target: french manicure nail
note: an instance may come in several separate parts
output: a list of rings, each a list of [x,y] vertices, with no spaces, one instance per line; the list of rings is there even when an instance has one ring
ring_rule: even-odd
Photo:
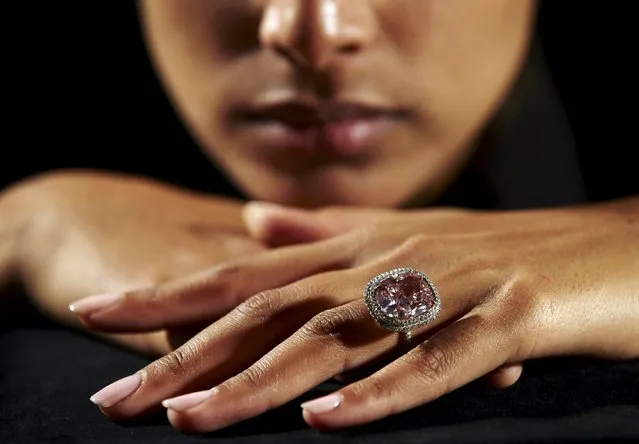
[[[101,407],[107,408],[119,403],[129,396],[138,389],[142,381],[141,375],[138,373],[134,374],[121,379],[107,386],[96,393],[90,398],[91,402]]]
[[[334,410],[341,404],[344,399],[343,395],[339,393],[336,393],[313,400],[301,404],[302,409],[309,411],[310,413],[317,414],[326,413]]]
[[[196,406],[202,403],[213,395],[214,392],[211,390],[196,392],[172,398],[163,401],[162,404],[165,408],[173,410],[180,412],[187,410]]]
[[[103,294],[90,296],[71,303],[69,306],[70,311],[83,315],[86,315],[90,313],[104,308],[115,303],[121,296],[120,294],[108,293],[110,294]]]

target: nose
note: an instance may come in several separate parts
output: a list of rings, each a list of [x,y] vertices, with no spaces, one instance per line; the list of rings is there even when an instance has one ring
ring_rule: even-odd
[[[370,0],[270,0],[265,8],[260,27],[260,42],[263,47],[275,51],[296,65],[317,70],[323,69],[340,55],[359,53],[371,43],[375,35],[375,17]]]

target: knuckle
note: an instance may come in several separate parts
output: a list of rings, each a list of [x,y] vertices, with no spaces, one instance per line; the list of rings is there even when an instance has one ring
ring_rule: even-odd
[[[384,405],[385,413],[391,415],[399,411],[401,400],[404,394],[400,383],[390,378],[377,376],[373,375],[362,381],[354,384],[348,389],[353,397],[361,399],[380,400],[384,400]]]
[[[200,348],[193,339],[189,343],[185,344],[177,349],[172,351],[158,360],[154,365],[163,373],[168,373],[174,376],[181,377],[194,368],[194,364],[200,355],[199,350]]]
[[[330,337],[338,340],[342,340],[347,331],[358,318],[357,312],[347,306],[330,309],[320,313],[314,317],[302,327],[302,333],[309,337],[316,339]]]
[[[338,313],[336,317],[332,315],[333,310],[331,310],[318,314],[306,324],[302,328],[303,333],[310,337],[318,338],[319,337],[323,338],[325,337],[334,335],[341,325],[341,321]]]
[[[448,370],[451,368],[454,361],[453,352],[440,346],[436,341],[428,342],[419,347],[415,357],[408,360],[407,364],[412,368],[412,372],[417,378],[422,379],[424,383],[429,384],[445,382]],[[443,387],[442,392],[447,391]]]
[[[237,382],[246,386],[250,389],[254,389],[256,390],[262,386],[265,380],[266,376],[266,371],[260,364],[256,364],[239,373]]]
[[[235,310],[235,315],[242,318],[247,318],[259,322],[266,322],[282,309],[283,301],[282,289],[273,289],[258,293],[237,306]]]
[[[386,381],[383,381],[378,378],[372,378],[368,381],[367,394],[369,396],[373,395],[377,399],[388,399],[392,397],[391,395],[394,391],[389,384],[386,383]]]
[[[239,386],[243,386],[241,391],[247,391],[253,393],[263,392],[268,386],[274,382],[280,382],[276,380],[273,381],[274,376],[270,374],[268,365],[260,362],[258,362],[237,375],[235,378],[223,384],[227,388],[232,391]],[[270,396],[257,396],[253,403],[253,408],[256,413],[262,413],[277,407]]]
[[[164,369],[168,370],[172,373],[182,373],[186,367],[186,363],[188,362],[188,353],[186,353],[182,350],[178,349],[171,352],[161,359],[160,364]]]

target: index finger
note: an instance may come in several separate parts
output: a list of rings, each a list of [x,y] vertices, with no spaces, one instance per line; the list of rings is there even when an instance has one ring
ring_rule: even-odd
[[[162,400],[187,392],[220,383],[250,366],[317,313],[341,303],[339,296],[334,290],[334,279],[332,272],[308,278],[309,282],[295,283],[285,287],[260,293],[252,297],[177,349],[148,365],[143,369],[104,388],[94,395],[91,400],[102,408],[107,415],[116,418],[131,418],[157,407]]]
[[[266,290],[281,287],[309,276],[325,272],[348,267],[354,254],[353,241],[339,238],[316,243],[273,250],[208,269],[190,276],[155,287],[123,293],[92,296],[71,304],[70,309],[92,328],[99,331],[122,332],[149,331],[209,321],[220,317],[251,296]]]

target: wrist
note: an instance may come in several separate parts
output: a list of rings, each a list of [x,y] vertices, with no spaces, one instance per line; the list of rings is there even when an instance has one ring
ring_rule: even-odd
[[[0,291],[8,284],[16,283],[21,284],[29,262],[29,256],[38,251],[31,246],[33,235],[43,218],[47,219],[46,215],[52,215],[59,199],[49,191],[59,179],[65,177],[65,172],[52,172],[29,177],[8,187],[0,192],[0,256]]]

